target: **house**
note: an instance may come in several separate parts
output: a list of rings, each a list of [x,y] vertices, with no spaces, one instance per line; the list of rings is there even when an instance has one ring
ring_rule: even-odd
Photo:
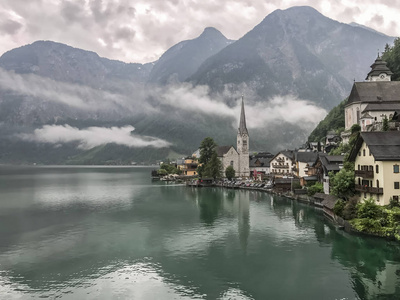
[[[345,130],[342,137],[345,142],[348,142],[352,125],[359,124],[362,131],[374,131],[379,130],[382,126],[382,121],[385,117],[390,120],[396,111],[400,110],[400,81],[391,81],[391,75],[393,74],[384,61],[379,56],[371,66],[371,70],[368,74],[365,82],[354,82],[352,89],[348,98],[348,101],[345,107]]]
[[[260,177],[261,181],[265,175],[269,175],[270,173],[270,162],[272,158],[274,155],[268,152],[262,152],[251,156],[250,159],[249,166],[251,175],[252,174],[257,173],[261,178]]]
[[[341,141],[341,140],[340,136],[333,131],[329,131],[327,134],[325,142],[325,147],[324,151],[327,153],[328,153],[333,149],[334,149],[338,146]]]
[[[237,146],[236,150],[233,146],[221,146],[217,147],[216,151],[218,156],[222,163],[223,167],[223,172],[230,164],[234,168],[236,173],[235,176],[238,177],[250,177],[249,156],[249,136],[246,124],[243,95],[242,97],[241,112],[239,126],[237,134]]]
[[[293,176],[294,169],[296,165],[295,162],[295,152],[292,150],[286,150],[280,152],[273,157],[270,162],[270,171],[271,175],[273,175],[277,177],[289,176]]]
[[[192,156],[191,157],[187,157],[183,159],[178,159],[176,164],[178,169],[182,171],[182,175],[193,176],[197,175],[198,160],[196,157]]]
[[[330,194],[330,181],[329,174],[330,172],[337,173],[343,168],[344,156],[340,155],[328,155],[324,153],[319,153],[316,161],[313,165],[309,167],[308,174],[310,176],[317,176],[317,181],[323,184],[324,194]]]
[[[388,205],[391,199],[398,202],[400,194],[400,131],[385,131],[383,132],[361,132],[358,137],[350,153],[349,160],[355,163],[355,177],[356,191],[360,192],[359,200],[373,198],[378,205]]]
[[[314,165],[318,157],[318,153],[309,151],[303,152],[305,151],[299,151],[295,153],[295,160],[296,166],[294,170],[295,175],[300,178],[300,183],[302,186],[306,185],[308,181],[317,181],[317,177],[314,175],[308,174],[308,169],[313,165]]]

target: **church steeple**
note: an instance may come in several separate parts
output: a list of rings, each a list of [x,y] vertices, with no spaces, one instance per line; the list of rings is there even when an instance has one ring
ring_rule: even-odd
[[[248,135],[248,131],[247,131],[245,115],[244,104],[244,96],[242,95],[241,111],[240,120],[238,131],[239,134],[241,135],[245,134]]]
[[[393,72],[387,67],[387,63],[384,61],[382,59],[379,55],[379,53],[378,52],[378,56],[374,63],[371,66],[371,70],[368,74],[366,78],[367,81],[391,81],[391,75],[393,75]]]

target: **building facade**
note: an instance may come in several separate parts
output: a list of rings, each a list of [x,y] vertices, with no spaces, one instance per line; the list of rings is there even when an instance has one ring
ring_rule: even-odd
[[[371,66],[371,70],[368,74],[365,82],[354,82],[352,89],[349,96],[348,101],[345,107],[345,131],[342,137],[345,141],[348,140],[349,132],[353,124],[359,124],[362,131],[370,131],[375,130],[381,126],[382,122],[385,117],[389,119],[393,116],[394,112],[400,110],[400,82],[396,81],[391,81],[391,75],[393,74],[384,61],[379,56]]]
[[[377,204],[382,205],[388,205],[391,199],[395,201],[399,201],[400,193],[400,131],[387,131],[385,132],[361,132],[350,154],[349,160],[355,162],[355,185],[356,189],[359,193],[359,201],[370,198],[374,199]]]

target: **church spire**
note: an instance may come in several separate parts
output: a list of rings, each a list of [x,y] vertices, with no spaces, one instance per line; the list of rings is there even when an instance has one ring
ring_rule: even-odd
[[[240,120],[238,131],[238,133],[242,135],[243,134],[247,134],[248,136],[248,131],[247,131],[245,115],[244,104],[244,96],[242,95],[241,111]]]

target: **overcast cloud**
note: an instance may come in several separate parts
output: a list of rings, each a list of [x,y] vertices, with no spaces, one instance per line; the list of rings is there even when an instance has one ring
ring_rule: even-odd
[[[273,11],[299,5],[310,5],[328,17],[345,23],[356,22],[392,36],[400,36],[400,23],[398,19],[400,12],[400,2],[390,0],[340,0],[336,1],[322,0],[256,0],[252,1],[242,0],[213,1],[209,0],[198,1],[194,0],[83,0],[1,0],[0,5],[0,32],[2,39],[0,46],[0,54],[11,49],[40,40],[50,40],[93,51],[104,57],[130,62],[147,62],[154,61],[171,46],[183,40],[192,39],[200,35],[204,28],[210,26],[215,27],[230,39],[238,39],[259,23],[266,16]]]
[[[138,136],[131,133],[134,129],[134,126],[114,127],[109,128],[101,127],[91,127],[80,129],[66,125],[46,125],[41,128],[37,129],[31,134],[20,134],[19,138],[25,140],[45,143],[58,144],[73,142],[78,142],[79,144],[78,148],[86,150],[94,147],[111,143],[127,146],[133,148],[151,147],[158,148],[168,147],[172,144],[164,140],[146,136]]]

